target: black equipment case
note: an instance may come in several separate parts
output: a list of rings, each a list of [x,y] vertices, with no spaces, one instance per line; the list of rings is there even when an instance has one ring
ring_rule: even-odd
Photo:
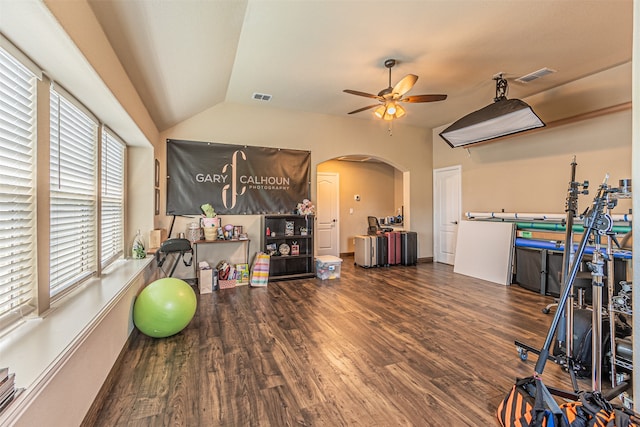
[[[402,231],[401,234],[401,265],[415,265],[417,262],[417,233],[410,231]]]
[[[388,237],[382,234],[378,234],[380,235],[373,236],[376,246],[376,252],[377,256],[376,265],[379,266],[385,266],[389,265],[388,262]]]

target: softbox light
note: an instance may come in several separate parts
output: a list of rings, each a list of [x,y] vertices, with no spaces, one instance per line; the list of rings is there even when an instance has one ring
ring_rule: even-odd
[[[461,118],[445,129],[439,135],[453,148],[476,143],[545,126],[545,125],[528,104],[520,99],[506,99],[506,80],[500,77],[497,82],[496,96],[494,103]]]

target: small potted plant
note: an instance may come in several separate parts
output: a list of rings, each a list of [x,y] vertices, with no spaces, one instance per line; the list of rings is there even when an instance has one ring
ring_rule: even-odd
[[[203,217],[201,219],[201,225],[203,229],[205,237],[205,240],[216,240],[217,236],[217,230],[220,224],[220,221],[212,205],[207,203],[200,206],[203,213]]]

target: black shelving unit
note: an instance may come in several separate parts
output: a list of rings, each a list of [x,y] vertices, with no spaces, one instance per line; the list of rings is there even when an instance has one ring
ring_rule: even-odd
[[[264,251],[268,254],[274,247],[277,252],[271,255],[270,262],[269,281],[315,277],[314,242],[314,215],[293,215],[279,214],[277,215],[265,215],[263,219]],[[294,244],[299,245],[299,252],[296,256],[290,252],[285,255],[287,246],[290,250]]]

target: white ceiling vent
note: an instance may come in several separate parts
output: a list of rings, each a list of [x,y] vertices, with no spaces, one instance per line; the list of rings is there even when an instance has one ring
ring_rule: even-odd
[[[516,82],[524,83],[528,83],[532,81],[556,72],[557,71],[546,67],[528,74],[519,78],[515,79]]]
[[[253,93],[252,98],[255,100],[267,101],[267,102],[271,100],[272,96],[273,95],[258,93]]]

